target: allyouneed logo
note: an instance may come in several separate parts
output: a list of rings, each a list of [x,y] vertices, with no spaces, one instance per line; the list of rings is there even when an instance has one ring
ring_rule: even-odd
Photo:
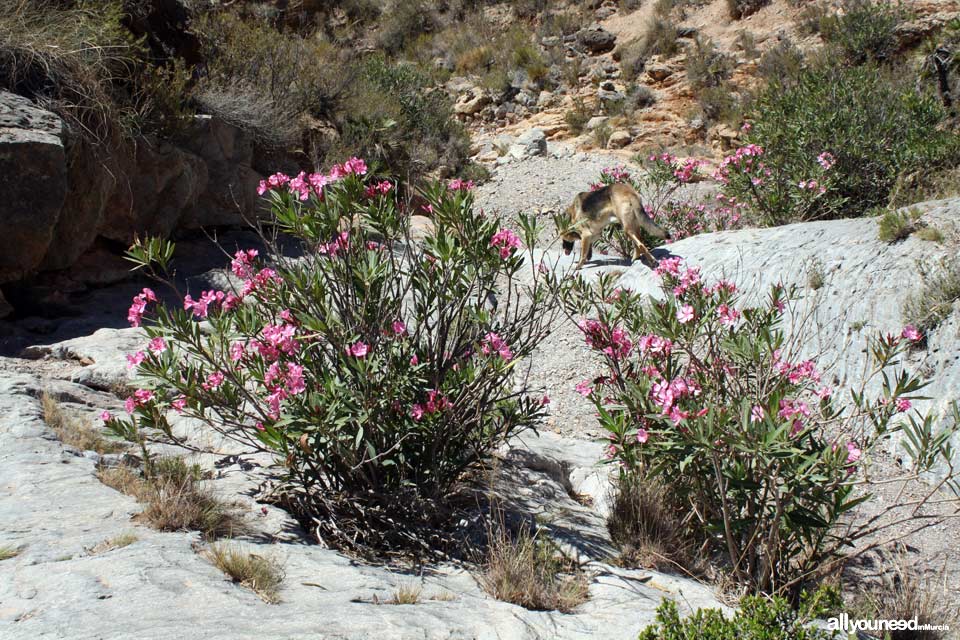
[[[906,630],[917,631],[921,630],[938,631],[949,631],[949,626],[945,624],[939,625],[926,623],[920,624],[917,618],[907,619],[851,619],[847,613],[843,613],[836,617],[827,618],[828,630],[849,632],[864,631],[889,631]]]

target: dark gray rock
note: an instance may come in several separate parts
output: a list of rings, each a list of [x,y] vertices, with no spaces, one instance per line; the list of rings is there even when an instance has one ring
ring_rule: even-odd
[[[616,36],[598,25],[594,25],[590,27],[582,30],[577,33],[577,40],[582,47],[592,55],[599,55],[613,50],[616,42]]]
[[[64,142],[64,127],[62,121],[54,114],[39,108],[27,99],[7,92],[0,92],[0,190],[4,194],[0,206],[0,224],[4,232],[0,235],[0,282],[18,279],[36,268],[43,259],[52,240],[54,228],[59,218],[67,192],[68,174]]]

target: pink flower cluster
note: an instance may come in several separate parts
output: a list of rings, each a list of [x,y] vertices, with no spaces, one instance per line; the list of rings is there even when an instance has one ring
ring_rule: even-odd
[[[459,178],[455,178],[448,183],[448,190],[453,191],[472,191],[475,187],[475,183],[471,180],[467,180],[465,181]]]
[[[427,400],[424,404],[417,403],[411,406],[410,411],[410,416],[416,421],[420,421],[425,415],[429,415],[446,410],[452,407],[452,404],[447,397],[437,390],[429,390],[427,394]]]
[[[234,308],[239,304],[241,299],[233,293],[228,294],[218,290],[211,290],[209,291],[203,291],[199,299],[195,301],[189,294],[185,296],[183,304],[185,310],[192,310],[194,315],[200,318],[207,318],[211,306],[222,305],[223,309],[228,311]]]
[[[501,259],[507,259],[515,249],[519,249],[522,245],[520,238],[512,231],[508,229],[500,229],[491,239],[490,246],[494,248],[499,248],[499,254]]]
[[[607,325],[597,320],[588,319],[580,321],[577,325],[584,334],[586,343],[590,347],[600,351],[610,358],[615,359],[625,358],[631,351],[633,344],[625,330],[619,326],[611,328]]]
[[[354,157],[344,163],[332,166],[328,174],[300,172],[296,177],[292,178],[282,173],[273,174],[265,180],[260,181],[257,191],[261,196],[269,191],[278,190],[285,185],[291,193],[297,196],[299,200],[306,201],[312,193],[322,199],[324,187],[339,180],[348,175],[365,175],[368,170],[366,163],[361,159]]]
[[[303,373],[303,367],[294,363],[286,363],[285,370],[281,368],[279,363],[273,362],[264,375],[264,383],[267,387],[268,391],[266,398],[269,409],[268,414],[271,419],[276,420],[280,418],[280,410],[282,402],[292,396],[298,395],[306,391],[306,385]]]
[[[601,169],[601,174],[614,182],[627,182],[631,180],[631,175],[624,166],[619,165],[612,167],[608,167]]]
[[[317,252],[322,255],[326,255],[331,257],[335,257],[340,253],[347,250],[349,247],[349,233],[346,231],[342,231],[329,242],[322,244],[317,248]]]
[[[157,298],[153,290],[149,288],[143,288],[141,293],[133,297],[132,304],[128,311],[127,319],[132,327],[137,327],[141,326],[144,313],[145,313],[148,302],[156,302]]]
[[[691,181],[697,170],[702,164],[700,160],[693,158],[687,158],[682,164],[675,168],[673,175],[676,179],[682,183],[687,183]]]
[[[831,153],[827,152],[823,152],[817,156],[817,161],[821,166],[825,170],[830,170],[834,165],[836,161],[834,157]]]
[[[728,184],[731,169],[737,168],[746,171],[751,171],[758,170],[762,175],[769,176],[770,172],[764,167],[762,162],[754,163],[754,159],[763,155],[763,148],[755,144],[749,144],[735,150],[734,153],[724,158],[718,168],[713,175],[714,179],[724,184]],[[760,179],[758,176],[753,179]]]
[[[509,363],[513,358],[513,354],[509,345],[497,333],[489,332],[484,337],[481,343],[481,352],[485,355],[498,354],[501,359]]]
[[[155,397],[154,393],[152,391],[145,389],[137,389],[132,396],[128,397],[125,401],[125,409],[128,414],[132,414],[137,407],[141,407],[153,401]]]
[[[391,191],[393,187],[393,183],[387,180],[383,180],[375,184],[371,184],[366,187],[364,193],[367,198],[372,198],[378,195],[385,195]]]
[[[681,410],[678,403],[684,398],[700,396],[702,389],[692,378],[677,377],[670,381],[663,379],[654,383],[649,394],[653,400],[661,409],[662,415],[667,416],[676,424],[690,416],[690,412]]]

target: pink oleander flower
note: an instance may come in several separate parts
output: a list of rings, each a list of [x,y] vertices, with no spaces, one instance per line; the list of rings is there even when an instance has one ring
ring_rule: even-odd
[[[368,168],[364,160],[356,157],[352,157],[343,164],[343,170],[345,174],[352,174],[360,176],[367,174]]]
[[[232,344],[229,350],[229,356],[231,361],[235,362],[239,362],[244,356],[246,351],[246,347],[245,343],[239,341]]]
[[[290,193],[298,197],[299,200],[306,201],[309,197],[312,187],[306,177],[306,173],[301,171],[298,175],[289,181],[288,186]]]
[[[182,413],[187,404],[187,399],[182,395],[174,399],[171,403],[171,407],[178,413]]]
[[[512,231],[508,229],[500,229],[491,239],[490,246],[495,248],[499,246],[499,254],[501,259],[505,259],[509,257],[514,249],[519,249],[522,245],[520,238]]]
[[[395,335],[404,335],[407,331],[406,324],[399,320],[397,320],[392,323],[392,329]]]
[[[223,382],[225,377],[223,373],[219,371],[215,371],[207,376],[206,381],[200,385],[202,388],[208,391],[215,390],[219,388]]]
[[[414,421],[419,421],[423,418],[424,414],[424,408],[419,404],[415,404],[411,406],[410,415]]]
[[[375,184],[371,184],[366,187],[364,192],[366,197],[372,198],[378,195],[384,195],[390,192],[393,187],[393,183],[387,180],[383,180]]]
[[[347,354],[357,358],[364,358],[368,354],[369,350],[369,346],[365,343],[360,340],[347,348]]]
[[[100,419],[104,422],[108,422],[112,420],[113,419],[113,415],[108,410],[104,410],[100,415]]]
[[[649,438],[649,433],[642,427],[638,429],[636,436],[638,443],[643,444],[647,442]]]
[[[412,366],[416,366],[419,364],[419,360],[417,356],[418,355],[413,355],[410,359],[410,365]]]
[[[827,386],[821,386],[816,392],[816,394],[819,398],[824,399],[829,398],[832,394],[833,391],[831,387]]]
[[[163,338],[158,336],[152,339],[149,343],[148,348],[153,354],[158,355],[162,354],[163,352],[167,350],[167,344]]]
[[[141,406],[153,400],[154,398],[154,394],[151,390],[143,389],[136,389],[133,396],[137,406]]]
[[[244,279],[251,278],[255,272],[254,267],[254,263],[259,251],[255,249],[249,249],[247,250],[239,250],[235,253],[231,263],[231,271],[238,277]]]
[[[540,401],[541,406],[547,406],[550,404],[551,400],[548,395],[544,394]]]
[[[459,178],[455,178],[448,183],[448,190],[453,191],[469,191],[474,189],[475,185],[473,181],[469,180],[465,181]]]
[[[124,403],[125,411],[129,414],[133,414],[136,407],[136,401],[132,396],[125,399]]]
[[[265,431],[265,427],[262,422],[263,421],[257,421],[255,425],[255,427],[257,430],[262,432]]]
[[[497,333],[489,332],[483,339],[481,343],[481,351],[484,355],[497,354],[506,362],[513,360],[513,354],[508,344]]]
[[[901,334],[902,337],[913,342],[916,342],[922,339],[922,333],[913,325],[911,324],[904,327]]]
[[[306,389],[303,373],[304,367],[291,363],[287,363],[286,380],[286,390],[291,395],[297,395],[304,392]]]
[[[257,193],[262,196],[267,191],[276,189],[288,183],[290,180],[289,176],[282,173],[277,173],[270,176],[265,180],[261,180],[258,186]]]
[[[862,452],[858,447],[858,445],[852,441],[847,443],[847,447],[848,453],[846,461],[851,464],[857,462],[861,458]]]
[[[829,170],[836,163],[834,156],[828,152],[823,152],[817,156],[817,162],[822,166],[824,170]]]
[[[578,383],[575,387],[576,392],[585,397],[589,396],[592,393],[593,389],[589,380],[585,380]]]
[[[895,404],[897,412],[906,412],[913,406],[910,400],[906,398],[897,398]]]
[[[750,421],[755,423],[762,421],[765,417],[765,411],[762,407],[758,405],[754,405],[751,410]]]
[[[126,354],[127,368],[130,369],[140,365],[144,361],[145,357],[145,353],[143,351],[139,351],[133,354]]]
[[[693,319],[694,315],[694,308],[690,305],[683,305],[677,309],[676,314],[676,319],[682,324],[686,323]]]
[[[725,326],[732,326],[737,323],[741,315],[740,311],[725,304],[720,304],[717,309],[717,313],[720,323]]]
[[[682,258],[678,257],[671,257],[669,258],[661,259],[654,273],[659,276],[663,276],[664,274],[677,275],[679,274],[679,270],[682,263]]]
[[[201,297],[197,300],[193,300],[189,293],[184,299],[184,310],[192,310],[195,316],[202,318],[208,317],[209,307],[223,302],[227,295],[222,291],[211,290],[202,292]]]
[[[128,321],[132,327],[137,327],[141,326],[143,316],[148,302],[156,302],[157,298],[153,290],[149,288],[143,288],[141,293],[133,297],[132,303],[128,311]]]

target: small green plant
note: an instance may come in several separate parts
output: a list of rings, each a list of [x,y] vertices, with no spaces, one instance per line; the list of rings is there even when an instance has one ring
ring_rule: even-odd
[[[746,58],[751,60],[759,58],[761,54],[758,49],[755,37],[749,30],[742,30],[737,33],[737,36],[734,42],[734,46],[737,50],[741,51]]]
[[[211,545],[202,552],[203,556],[230,578],[234,582],[253,591],[268,604],[275,604],[279,602],[279,590],[284,578],[282,568],[276,560],[270,557],[246,552],[233,544],[220,543]]]
[[[878,236],[880,240],[891,244],[905,239],[924,226],[920,221],[921,212],[915,208],[904,210],[895,210],[887,209],[880,218],[878,225]]]
[[[531,532],[529,526],[524,525],[514,537],[501,525],[498,530],[489,532],[487,558],[480,581],[485,590],[495,598],[534,610],[556,610],[567,613],[571,612],[588,597],[588,581],[585,574],[574,561],[562,556],[554,543]]]
[[[939,228],[931,226],[925,226],[916,232],[915,236],[921,240],[938,243],[943,243],[945,240],[945,235]]]
[[[564,120],[571,132],[575,135],[582,133],[587,123],[593,115],[593,111],[587,107],[585,102],[581,97],[574,98],[573,107],[564,114]]]
[[[687,47],[686,69],[689,82],[696,91],[712,87],[719,87],[729,78],[733,70],[733,59],[729,55],[719,51],[711,40],[697,37],[692,44]]]
[[[960,259],[941,259],[933,268],[923,263],[918,264],[922,286],[919,292],[910,295],[904,303],[902,314],[905,321],[915,326],[926,335],[938,327],[953,311],[954,304],[960,299]]]
[[[613,129],[607,121],[604,121],[593,129],[593,137],[594,141],[599,148],[604,149],[606,148],[613,133]]]
[[[785,600],[777,598],[771,600],[759,596],[747,597],[741,601],[739,609],[729,618],[719,609],[700,609],[689,616],[681,619],[676,603],[667,599],[658,607],[656,622],[641,633],[637,640],[686,640],[694,638],[698,640],[831,640],[834,636],[833,632],[804,626],[805,620],[793,610]]]

